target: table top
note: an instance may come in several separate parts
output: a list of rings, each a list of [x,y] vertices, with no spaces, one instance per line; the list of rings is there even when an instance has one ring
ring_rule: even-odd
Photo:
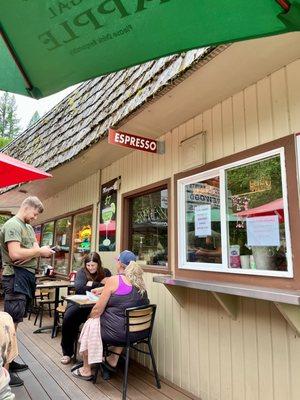
[[[66,280],[44,280],[46,281],[41,281],[37,283],[36,287],[39,288],[56,288],[69,287],[73,287],[74,285],[74,283]]]
[[[70,302],[76,304],[81,308],[87,308],[87,307],[91,308],[95,305],[97,301],[95,300],[84,299],[80,299],[76,298],[76,295],[68,295],[70,296],[65,296],[64,299],[65,300],[68,302]]]

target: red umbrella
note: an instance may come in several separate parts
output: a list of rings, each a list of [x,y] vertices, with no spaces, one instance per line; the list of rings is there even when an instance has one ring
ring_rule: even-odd
[[[42,171],[38,169],[23,162],[13,158],[3,153],[0,153],[0,188],[29,181],[30,181],[52,177],[52,175]]]
[[[245,217],[264,216],[273,215],[275,214],[279,216],[279,222],[283,222],[284,220],[283,199],[281,198],[268,203],[264,204],[258,207],[242,211],[237,213],[236,215],[240,217]]]

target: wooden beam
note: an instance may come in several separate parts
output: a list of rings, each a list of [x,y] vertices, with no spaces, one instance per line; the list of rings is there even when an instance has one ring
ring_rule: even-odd
[[[296,332],[297,336],[299,336],[300,338],[300,305],[294,305],[274,302],[274,304],[279,311],[293,330]]]
[[[238,312],[239,297],[235,295],[223,294],[224,293],[211,292],[215,298],[228,315],[228,316],[234,320],[238,319],[237,318]]]
[[[179,305],[183,308],[185,307],[186,299],[187,295],[186,288],[180,286],[176,286],[165,284],[165,286],[169,291],[175,299]]]

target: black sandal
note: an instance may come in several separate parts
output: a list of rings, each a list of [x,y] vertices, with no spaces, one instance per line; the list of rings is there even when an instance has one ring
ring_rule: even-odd
[[[78,378],[83,380],[90,381],[94,379],[94,375],[85,376],[81,374],[80,369],[79,367],[78,369],[77,369],[73,371],[72,370],[72,375]]]
[[[83,365],[83,361],[80,362],[76,364],[71,368],[71,372],[72,372],[78,369],[79,367],[80,369]]]

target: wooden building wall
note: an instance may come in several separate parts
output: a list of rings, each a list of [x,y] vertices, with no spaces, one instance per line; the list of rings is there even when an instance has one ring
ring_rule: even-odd
[[[154,344],[159,373],[171,381],[205,400],[298,400],[300,396],[300,340],[289,327],[271,302],[241,299],[238,320],[233,322],[224,312],[210,293],[187,289],[185,308],[181,307],[163,285],[152,282],[153,274],[146,273],[146,280],[151,300],[158,305]],[[165,143],[166,155],[156,155],[135,151],[102,171],[101,180],[105,182],[119,175],[122,179],[121,194],[129,191],[172,176],[180,170],[184,157],[181,153],[181,142],[201,131],[206,131],[205,145],[206,161],[208,162],[277,138],[300,131],[300,59],[250,86],[169,132],[161,138]],[[174,259],[175,249],[171,248],[171,264]],[[171,206],[174,211],[173,196],[169,195]],[[122,215],[118,212],[118,226],[120,226]],[[170,233],[174,239],[174,230],[172,226]],[[189,156],[197,153],[191,149]],[[117,237],[120,244],[120,230]],[[193,166],[197,165],[196,158]]]
[[[230,320],[214,299],[210,293],[187,289],[185,305],[183,309],[163,286],[152,282],[153,273],[146,273],[145,278],[151,301],[159,305],[153,341],[159,371],[161,375],[204,400],[298,400],[300,396],[300,340],[270,302],[241,299],[238,319],[234,321]],[[104,183],[120,175],[122,180],[120,192],[125,193],[129,191],[172,176],[182,169],[183,158],[180,143],[184,140],[201,131],[206,131],[205,145],[206,161],[208,162],[273,139],[300,131],[300,59],[257,82],[165,134],[161,139],[165,141],[166,152],[163,156],[135,151],[101,171],[100,180]],[[95,175],[69,188],[46,201],[47,218],[94,203],[95,211],[98,197],[95,187],[99,176]],[[115,253],[101,253],[105,266],[112,266]],[[117,227],[121,222],[121,196],[119,196]],[[197,166],[196,149],[190,149],[191,158],[195,154],[194,166]],[[175,251],[174,246],[171,250],[171,263],[172,267]],[[170,207],[174,211],[173,196],[170,194]],[[174,238],[174,229],[171,225],[169,234]],[[116,242],[120,244],[120,229]]]

